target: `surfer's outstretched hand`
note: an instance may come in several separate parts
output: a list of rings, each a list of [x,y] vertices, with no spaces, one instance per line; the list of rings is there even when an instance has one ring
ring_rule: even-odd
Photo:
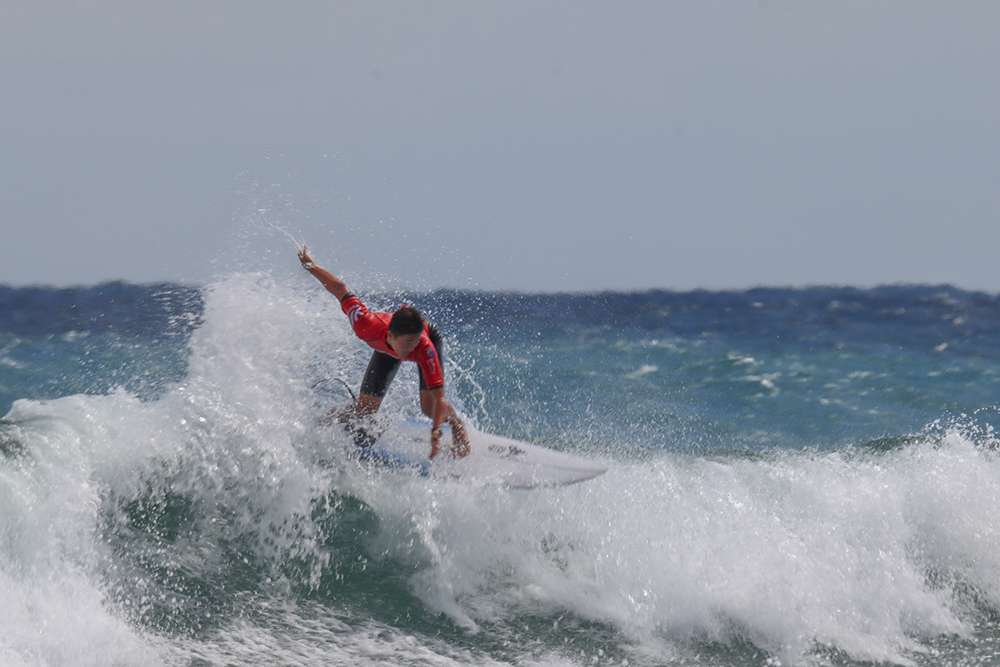
[[[307,269],[311,268],[316,265],[308,252],[307,246],[303,245],[302,249],[298,252],[298,256],[303,268]]]

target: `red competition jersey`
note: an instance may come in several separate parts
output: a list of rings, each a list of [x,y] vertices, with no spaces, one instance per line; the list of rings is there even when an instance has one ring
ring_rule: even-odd
[[[392,313],[371,313],[355,295],[349,294],[341,304],[343,312],[348,316],[356,335],[374,349],[398,359],[400,358],[385,342]],[[424,381],[429,390],[444,386],[444,378],[439,356],[429,336],[426,322],[418,344],[411,354],[404,359],[418,364],[423,374]]]

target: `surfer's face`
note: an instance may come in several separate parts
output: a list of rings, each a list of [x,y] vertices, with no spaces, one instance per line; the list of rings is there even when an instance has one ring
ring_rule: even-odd
[[[419,343],[421,336],[419,333],[415,334],[402,335],[396,336],[389,332],[386,339],[387,343],[400,358],[405,358],[416,348]]]

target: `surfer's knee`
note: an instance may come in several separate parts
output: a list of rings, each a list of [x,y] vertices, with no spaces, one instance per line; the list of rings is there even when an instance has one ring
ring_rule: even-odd
[[[356,401],[352,404],[351,409],[356,416],[366,416],[371,415],[378,411],[382,400],[381,398],[361,393]]]

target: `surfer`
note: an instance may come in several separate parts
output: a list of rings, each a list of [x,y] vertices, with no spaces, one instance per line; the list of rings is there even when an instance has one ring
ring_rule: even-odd
[[[373,415],[378,410],[402,360],[417,362],[420,382],[419,398],[422,412],[432,420],[430,458],[434,458],[440,450],[441,426],[448,422],[452,431],[452,455],[459,458],[469,453],[469,438],[463,421],[445,398],[441,336],[435,324],[425,322],[417,309],[405,305],[394,313],[371,313],[349,289],[344,282],[316,264],[305,246],[297,253],[302,266],[340,301],[342,310],[349,318],[356,335],[374,349],[362,382],[359,397],[337,416],[338,421],[350,424],[357,419]]]

